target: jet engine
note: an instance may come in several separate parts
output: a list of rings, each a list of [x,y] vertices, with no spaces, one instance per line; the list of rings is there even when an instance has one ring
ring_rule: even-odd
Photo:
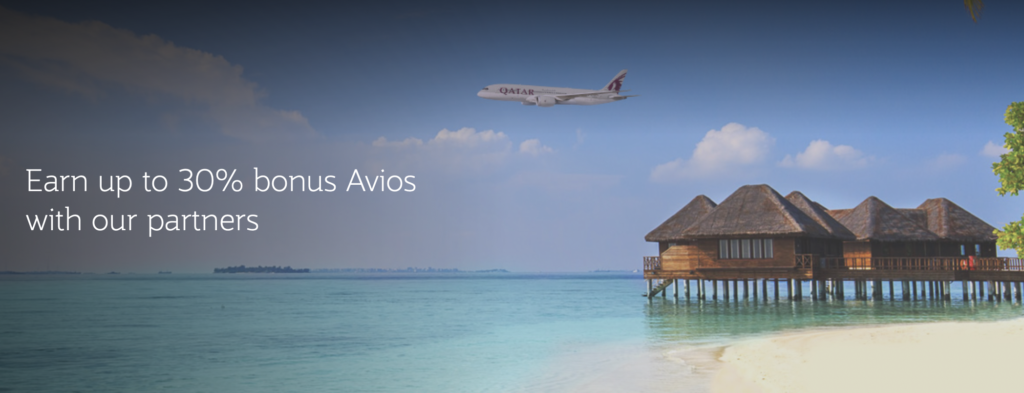
[[[555,97],[549,96],[539,96],[536,101],[538,106],[543,107],[550,107],[555,105],[556,101]]]

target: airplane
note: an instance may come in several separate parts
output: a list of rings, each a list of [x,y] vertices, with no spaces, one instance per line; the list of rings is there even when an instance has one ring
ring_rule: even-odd
[[[625,68],[617,74],[613,79],[600,90],[596,90],[526,85],[508,84],[492,84],[480,90],[477,95],[482,98],[505,101],[517,101],[525,105],[536,105],[540,107],[550,107],[556,105],[595,105],[618,101],[638,95],[618,95],[628,90],[620,90],[627,72]]]

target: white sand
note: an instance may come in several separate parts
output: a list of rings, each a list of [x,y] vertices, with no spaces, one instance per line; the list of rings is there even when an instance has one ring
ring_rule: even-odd
[[[712,392],[948,392],[991,391],[1021,391],[1024,387],[1021,377],[1024,372],[1024,319],[1001,322],[912,324],[864,328],[840,329],[788,334],[739,344],[726,348],[721,359],[724,363],[712,383]]]

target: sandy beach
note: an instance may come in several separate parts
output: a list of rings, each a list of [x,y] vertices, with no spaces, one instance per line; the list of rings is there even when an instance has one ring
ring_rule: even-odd
[[[712,392],[910,392],[917,391],[944,392],[1015,388],[1020,386],[1021,359],[1024,355],[1024,318],[999,322],[962,322],[913,324],[791,333],[737,344],[726,348],[721,359],[724,364],[712,383]]]

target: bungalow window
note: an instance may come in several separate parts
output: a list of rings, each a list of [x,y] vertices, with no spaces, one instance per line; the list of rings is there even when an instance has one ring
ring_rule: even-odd
[[[773,259],[773,244],[772,239],[719,239],[719,259]]]

